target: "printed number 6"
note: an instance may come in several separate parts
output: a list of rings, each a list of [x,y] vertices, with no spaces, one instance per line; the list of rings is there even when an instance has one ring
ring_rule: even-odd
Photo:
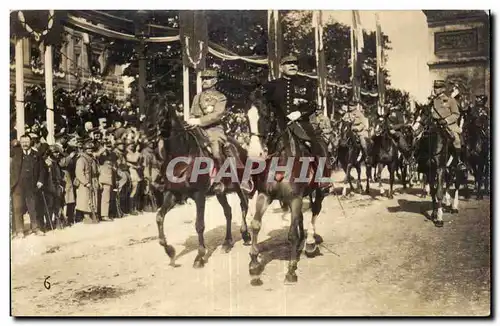
[[[44,286],[48,291],[51,287],[50,281],[49,283],[48,280],[50,277],[51,276],[47,276],[44,281]]]

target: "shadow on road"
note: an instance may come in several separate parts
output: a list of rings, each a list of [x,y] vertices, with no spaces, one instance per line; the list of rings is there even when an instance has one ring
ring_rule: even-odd
[[[221,225],[221,226],[204,233],[205,247],[206,245],[207,252],[205,256],[205,262],[208,262],[208,260],[215,251],[217,247],[221,245],[224,241],[226,229],[225,225]],[[185,248],[176,256],[176,260],[183,256],[188,254],[193,251],[197,251],[199,246],[198,236],[193,228],[195,235],[191,236],[185,241],[183,245]],[[233,240],[233,243],[239,242],[242,238],[239,230],[240,226],[233,222],[231,225],[231,232]]]
[[[414,201],[403,199],[398,199],[398,206],[387,207],[388,212],[392,213],[405,212],[420,214],[426,217],[426,218],[430,218],[428,211],[432,209],[432,201]]]

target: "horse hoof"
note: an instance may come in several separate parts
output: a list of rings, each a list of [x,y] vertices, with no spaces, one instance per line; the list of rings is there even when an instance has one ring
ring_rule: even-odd
[[[459,209],[453,208],[451,210],[452,215],[453,214],[458,214],[459,211],[457,210]]]
[[[394,197],[392,194],[390,195],[388,195],[388,199],[393,199]]]
[[[169,258],[173,259],[175,257],[176,253],[175,248],[173,246],[169,245],[166,245],[164,246],[166,254],[170,257]]]
[[[290,273],[286,274],[285,279],[285,284],[292,284],[297,283],[298,279],[297,275],[295,274],[288,274]]]
[[[247,231],[241,233],[242,237],[242,238],[244,242],[243,244],[246,246],[250,245],[251,243],[251,236],[249,232]]]
[[[193,264],[193,268],[198,269],[200,269],[204,267],[205,263],[203,259],[195,259],[194,263]]]
[[[444,226],[444,222],[442,220],[438,220],[434,222],[435,226],[438,227],[442,227]]]
[[[259,276],[261,274],[262,270],[262,266],[258,262],[256,263],[252,263],[252,261],[249,265],[249,274],[252,276]]]
[[[233,247],[233,244],[230,242],[226,242],[224,243],[223,244],[221,249],[226,253],[229,253]]]
[[[259,278],[255,278],[251,280],[250,284],[253,286],[259,286],[263,285],[263,283],[261,279]]]
[[[313,258],[319,255],[320,252],[318,246],[315,244],[306,244],[305,250],[304,252],[307,258]]]

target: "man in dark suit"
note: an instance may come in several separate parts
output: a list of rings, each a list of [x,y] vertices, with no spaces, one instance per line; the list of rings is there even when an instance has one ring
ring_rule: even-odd
[[[15,237],[24,237],[24,231],[23,216],[26,211],[30,214],[31,230],[35,235],[43,235],[40,229],[39,215],[37,211],[38,201],[38,192],[43,186],[46,174],[41,158],[37,151],[32,146],[32,141],[29,135],[23,135],[20,139],[20,143],[21,147],[14,147],[11,151],[11,174],[10,181],[14,221],[13,225]]]
[[[310,142],[313,154],[319,157],[328,157],[327,146],[325,142],[319,133],[313,126],[310,120],[310,116],[316,111],[316,101],[314,87],[306,82],[304,77],[297,76],[298,68],[298,59],[293,55],[284,57],[281,61],[281,69],[283,76],[270,82],[264,86],[264,95],[267,101],[272,107],[276,116],[277,123],[279,124],[282,131],[290,121],[297,121],[298,125],[295,124],[290,126],[295,134],[302,139]],[[326,159],[326,169],[331,171],[330,159]]]

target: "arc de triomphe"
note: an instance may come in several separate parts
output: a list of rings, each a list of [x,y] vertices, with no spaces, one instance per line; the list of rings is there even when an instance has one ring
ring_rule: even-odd
[[[490,102],[490,33],[489,14],[483,10],[422,10],[426,16],[429,29],[430,53],[429,69],[432,80],[440,79],[452,82],[458,82],[465,86],[467,98],[473,101],[475,96],[484,94],[488,96],[488,106]]]

